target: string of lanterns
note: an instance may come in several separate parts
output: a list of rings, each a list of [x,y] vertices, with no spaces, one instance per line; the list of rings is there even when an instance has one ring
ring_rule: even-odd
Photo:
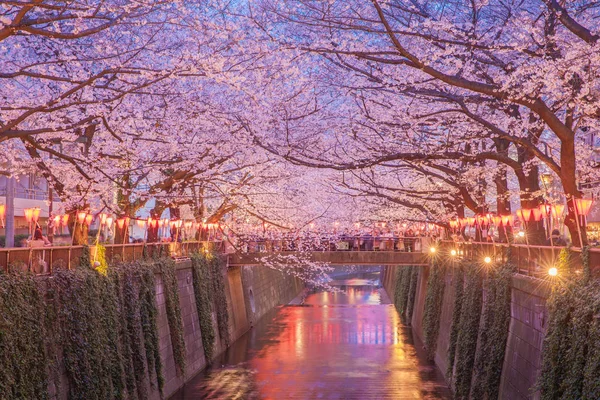
[[[479,214],[472,217],[468,217],[453,219],[448,222],[450,227],[455,230],[461,230],[464,228],[485,228],[491,226],[492,224],[498,228],[503,227],[514,227],[515,223],[515,219],[512,214],[502,215],[488,213],[484,215]],[[561,204],[542,204],[536,208],[523,208],[516,211],[516,215],[519,221],[523,224],[530,222],[539,222],[545,219],[553,218],[559,220],[563,216],[565,209],[565,205]],[[578,218],[581,218],[580,223],[583,224],[585,218],[589,213],[593,204],[593,199],[574,199],[574,209]]]

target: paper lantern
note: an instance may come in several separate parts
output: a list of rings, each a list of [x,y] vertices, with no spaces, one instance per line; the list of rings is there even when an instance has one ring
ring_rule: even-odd
[[[516,211],[516,214],[518,218],[521,222],[525,222],[525,219],[523,214],[523,210],[521,209],[520,209]]]
[[[106,226],[110,229],[112,226],[114,220],[113,217],[107,217],[106,222]]]
[[[27,222],[30,223],[32,222],[33,214],[33,209],[29,208],[25,208],[27,209],[24,209],[24,215],[26,219]]]
[[[497,215],[492,217],[492,220],[495,226],[498,227],[501,225],[502,221],[502,217]]]
[[[137,226],[141,229],[145,229],[146,225],[146,221],[144,220],[136,220],[136,222]]]
[[[574,199],[576,211],[577,211],[578,215],[583,216],[587,216],[591,210],[592,205],[593,201],[592,199]]]
[[[104,213],[101,213],[100,216],[100,224],[103,225],[106,223],[106,218],[107,220],[108,215]]]
[[[66,227],[68,223],[69,218],[69,214],[66,214],[62,216],[62,225]]]
[[[6,206],[4,204],[0,204],[0,219],[4,219],[6,212]]]
[[[120,218],[116,220],[117,225],[119,229],[123,230],[123,229],[125,225],[125,218]]]
[[[565,207],[565,206],[561,204],[557,204],[557,205],[552,206],[551,212],[553,217],[557,219],[561,217],[563,214]]]
[[[502,221],[502,223],[505,227],[512,226],[514,223],[514,216],[512,215],[505,215],[501,217]]]
[[[473,217],[467,217],[467,222],[469,226],[474,226],[475,222],[475,218]]]
[[[93,220],[93,215],[91,214],[87,214],[85,220],[86,225],[89,227],[91,224]]]
[[[84,222],[86,218],[87,214],[85,211],[81,211],[83,212],[78,212],[77,216],[77,220],[80,225],[82,225]]]
[[[191,229],[192,225],[192,222],[190,221],[186,221],[184,227],[185,225],[185,229],[187,230]]]
[[[539,207],[531,210],[532,212],[533,220],[537,222],[541,221],[542,217],[542,212]]]
[[[522,211],[523,219],[526,223],[527,222],[531,220],[532,210],[533,209],[525,209],[525,208],[520,211]]]
[[[60,215],[57,215],[52,219],[55,226],[60,226],[61,219]]]
[[[477,215],[476,217],[477,221],[477,224],[481,227],[485,226],[486,224],[486,220],[485,216],[481,215]]]
[[[41,209],[38,207],[36,207],[32,209],[32,218],[33,222],[37,222],[39,220]]]
[[[542,218],[549,218],[547,217],[551,215],[551,205],[547,204],[541,204],[539,207],[539,209],[541,213]]]

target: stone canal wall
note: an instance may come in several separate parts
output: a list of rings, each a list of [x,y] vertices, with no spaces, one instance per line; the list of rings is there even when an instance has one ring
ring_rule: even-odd
[[[269,311],[278,306],[287,303],[299,294],[305,287],[302,281],[289,275],[261,266],[238,267],[227,268],[227,278],[225,282],[228,314],[229,314],[229,339],[231,344],[252,327],[252,324]],[[177,274],[186,349],[186,377],[177,377],[163,295],[161,277],[156,275],[157,302],[159,307],[159,323],[161,358],[164,366],[165,385],[163,394],[167,398],[181,387],[188,380],[204,369],[207,364],[204,354],[193,288],[191,262],[183,262],[178,267]],[[213,324],[215,328],[216,348],[215,356],[226,350],[226,344],[219,339],[215,312],[213,312]],[[156,392],[154,398],[160,398]]]
[[[548,313],[546,307],[546,302],[550,294],[550,289],[539,280],[515,274],[511,279],[510,320],[498,398],[514,400],[540,398],[539,392],[534,389],[541,371],[542,353],[542,345],[547,327]],[[440,313],[439,334],[434,359],[436,364],[445,375],[448,370],[448,356],[455,299],[455,283],[457,272],[454,268],[445,273],[443,299]],[[424,341],[423,319],[427,289],[431,267],[420,267],[419,269],[413,314],[410,322],[414,333],[420,342]],[[382,283],[393,300],[399,271],[404,267],[385,266],[383,270]]]
[[[148,399],[157,400],[171,396],[189,380],[200,372],[207,366],[194,291],[192,265],[190,260],[176,263],[176,275],[185,347],[185,376],[180,376],[177,372],[177,365],[174,354],[167,312],[167,295],[163,276],[158,273],[154,275],[155,279],[157,313],[157,324],[159,340],[159,350],[164,381],[163,395],[146,381],[144,384]],[[225,294],[227,305],[229,342],[232,343],[252,327],[253,323],[275,307],[287,303],[299,294],[304,288],[303,282],[297,278],[262,266],[240,267],[230,267],[226,267]],[[69,386],[63,362],[61,360],[61,383],[58,394],[53,384],[50,389],[50,399],[69,399]],[[220,339],[216,311],[217,307],[213,307],[212,321],[215,337],[214,358],[227,349],[225,341]]]

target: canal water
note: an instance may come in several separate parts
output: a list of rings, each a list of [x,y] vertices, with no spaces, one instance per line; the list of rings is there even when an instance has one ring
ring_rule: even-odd
[[[410,327],[404,326],[384,290],[378,286],[378,279],[340,279],[336,277],[335,286],[339,291],[319,291],[308,295],[301,305],[290,305],[279,308],[264,318],[216,361],[213,366],[196,377],[174,396],[170,400],[214,399],[450,399],[451,395],[439,370],[424,360],[420,344],[415,343]]]

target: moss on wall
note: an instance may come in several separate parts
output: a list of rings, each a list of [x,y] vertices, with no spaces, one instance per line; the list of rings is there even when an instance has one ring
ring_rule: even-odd
[[[424,344],[427,354],[428,360],[434,360],[436,351],[439,332],[439,328],[445,285],[445,276],[446,270],[444,265],[436,262],[431,264],[425,301],[425,307],[423,317],[423,328]]]

